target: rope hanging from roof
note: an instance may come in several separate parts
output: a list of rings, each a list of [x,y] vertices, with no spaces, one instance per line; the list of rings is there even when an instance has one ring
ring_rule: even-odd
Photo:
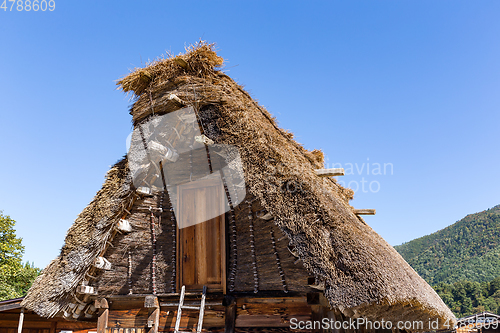
[[[287,284],[286,284],[284,272],[282,268],[278,252],[277,251],[276,241],[275,239],[274,232],[272,231],[269,233],[271,234],[271,238],[273,250],[276,258],[276,262],[283,287],[284,292],[287,293],[288,293]]]
[[[160,212],[158,218],[158,226],[161,226],[161,222],[163,213],[163,208],[164,204],[166,184],[161,161],[160,162],[160,168],[162,179],[164,189],[161,194],[160,198],[159,209]],[[153,260],[154,264],[153,269],[153,275],[154,279],[153,282],[154,287],[153,294],[156,294],[156,280],[155,276],[156,272],[155,273],[156,267],[156,237],[154,229],[153,232],[154,240],[153,251]]]
[[[229,289],[231,292],[234,291],[236,273],[237,265],[237,238],[235,216],[234,209],[225,178],[223,174],[221,169],[220,172],[224,188],[230,209],[230,218],[231,238],[230,240],[232,252],[232,261],[230,274],[229,279],[230,283],[229,284]]]
[[[172,270],[170,284],[172,294],[176,292],[176,231],[177,225],[173,207],[172,203],[169,196],[169,205],[168,209],[170,213],[170,217],[172,230],[172,243],[171,264]],[[166,177],[169,175],[165,175],[162,162],[160,160],[160,170],[162,179],[163,189],[162,195],[160,205],[163,213],[164,205],[164,197],[167,192]]]
[[[143,142],[144,149],[148,158],[148,160],[151,164],[151,157],[149,153],[147,142],[141,125],[139,124],[138,123],[138,127],[141,138],[142,144]]]
[[[152,207],[150,207],[150,218],[152,245],[153,254],[152,261],[152,267],[151,271],[153,295],[156,295],[156,233],[155,229],[156,229],[155,219]]]
[[[172,248],[171,263],[172,271],[170,284],[172,293],[176,293],[176,231],[177,225],[172,204],[171,206],[171,202],[169,207],[171,223],[172,231]]]
[[[128,292],[129,295],[132,295],[132,260],[130,251],[128,251],[128,272],[127,274],[129,291]]]
[[[254,293],[258,293],[259,283],[258,273],[256,263],[255,245],[254,230],[253,219],[252,202],[250,201],[245,202],[247,203],[249,211],[248,217],[249,221],[250,237],[250,243],[252,262],[254,281]]]

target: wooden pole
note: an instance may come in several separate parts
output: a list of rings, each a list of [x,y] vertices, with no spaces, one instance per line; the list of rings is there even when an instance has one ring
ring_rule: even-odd
[[[18,328],[18,333],[22,333],[22,330],[24,318],[24,308],[21,308],[20,312]]]
[[[99,311],[99,315],[97,325],[97,333],[106,333],[107,325],[108,325],[109,307],[107,300],[104,297],[103,299],[99,299],[95,301],[95,307],[100,310]]]
[[[324,316],[324,307],[320,305],[310,305],[311,309],[311,320],[314,322],[319,321],[317,322],[321,322],[323,320]],[[321,328],[320,329],[316,329],[315,332],[319,332],[323,333],[326,331]]]
[[[314,170],[317,176],[322,177],[338,176],[342,176],[345,174],[343,168],[331,168],[329,169],[318,169]]]
[[[330,308],[329,302],[324,295],[320,292],[308,292],[307,295],[307,303],[311,308],[311,320],[316,321],[322,322],[323,318],[327,318],[329,322],[335,324],[336,321],[342,322],[346,320],[341,314],[338,310]],[[314,332],[329,333],[350,333],[342,328],[336,330],[335,326],[327,328],[322,328],[318,330],[314,330]]]
[[[335,321],[345,322],[345,318],[342,314],[338,309],[333,309],[334,313]],[[345,329],[342,326],[338,331],[338,333],[346,333]]]
[[[226,303],[225,312],[225,333],[234,333],[235,331],[235,324],[237,305],[236,307],[236,302],[235,298],[230,296],[226,296],[225,303]]]
[[[53,321],[52,323],[51,321],[51,325],[49,333],[56,333],[57,325],[57,321]]]
[[[354,212],[357,215],[374,215],[376,214],[376,210],[374,209],[355,209]]]

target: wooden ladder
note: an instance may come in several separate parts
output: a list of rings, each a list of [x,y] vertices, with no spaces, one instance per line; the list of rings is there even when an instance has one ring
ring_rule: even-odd
[[[176,324],[175,325],[174,333],[193,333],[191,332],[183,331],[179,331],[179,329],[182,313],[182,309],[199,310],[199,317],[196,332],[201,333],[204,313],[206,295],[207,291],[207,287],[203,285],[203,289],[202,296],[200,306],[188,306],[184,305],[185,290],[185,286],[183,284],[181,291],[180,299],[177,312]]]

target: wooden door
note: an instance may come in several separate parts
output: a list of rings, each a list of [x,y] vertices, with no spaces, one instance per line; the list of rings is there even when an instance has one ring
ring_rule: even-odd
[[[191,225],[178,230],[178,290],[184,284],[188,290],[201,290],[206,284],[210,291],[225,291],[225,227],[224,210],[225,196],[222,184],[219,180],[202,180],[178,186],[178,226]]]

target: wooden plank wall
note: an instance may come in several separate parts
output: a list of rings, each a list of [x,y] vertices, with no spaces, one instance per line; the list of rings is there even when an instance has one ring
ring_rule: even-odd
[[[290,326],[289,322],[291,318],[296,318],[299,320],[311,320],[311,308],[307,303],[306,297],[286,297],[262,298],[244,297],[236,300],[236,328],[249,327],[278,327],[285,328]],[[120,331],[120,329],[131,328],[143,328],[147,326],[148,312],[148,308],[134,308],[136,309],[109,310],[108,329],[109,333],[146,333],[137,331]],[[208,329],[223,328],[225,325],[225,315],[226,307],[220,304],[218,305],[208,305],[205,309],[205,314],[203,324],[203,328]],[[174,328],[175,324],[177,308],[172,306],[166,307],[162,306],[159,316],[159,332],[166,332]],[[196,327],[199,312],[195,310],[184,310],[180,326],[182,330],[190,330]]]
[[[296,318],[301,321],[311,320],[311,307],[308,305],[305,297],[261,298],[254,298],[248,297],[237,299],[237,308],[236,327],[290,327],[290,318]]]
[[[110,311],[109,316],[108,329],[119,328],[147,327],[148,309],[144,308],[143,309],[115,310]],[[206,308],[203,323],[203,327],[224,327],[224,305],[210,307],[210,309]],[[176,315],[177,309],[175,308],[168,309],[162,308],[159,315],[159,331],[168,331],[175,327]],[[190,330],[196,327],[198,320],[198,311],[189,310],[185,309],[182,313],[181,325],[180,326],[181,330]]]

